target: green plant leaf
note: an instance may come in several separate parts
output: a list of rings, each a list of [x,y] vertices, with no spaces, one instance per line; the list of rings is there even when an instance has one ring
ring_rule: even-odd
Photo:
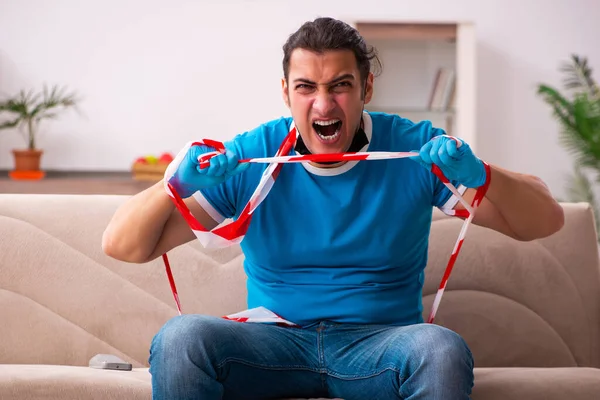
[[[540,85],[538,88],[538,94],[541,95],[545,102],[549,104],[553,110],[553,114],[559,121],[564,128],[571,129],[575,127],[575,122],[572,116],[574,105],[564,97],[557,89],[546,85]]]
[[[21,122],[21,118],[18,118],[12,121],[6,121],[0,124],[0,130],[3,129],[13,128],[19,126],[17,125]]]
[[[38,121],[38,122],[44,119],[55,119],[58,117],[58,113],[44,113],[36,117],[36,121]]]
[[[596,176],[595,182],[600,183],[600,91],[593,77],[587,58],[572,54],[570,62],[561,64],[560,70],[564,76],[563,83],[565,90],[569,90],[569,98],[554,87],[544,84],[539,84],[537,94],[549,105],[560,127],[559,142],[573,158],[575,163],[574,173],[567,186],[571,201],[583,201],[589,203],[597,216],[596,232],[600,232],[600,217],[597,198],[594,193],[594,184],[583,171],[589,170],[594,172]]]
[[[599,91],[598,87],[592,75],[592,70],[588,64],[587,58],[576,55],[571,55],[571,61],[563,63],[559,69],[564,75],[563,83],[565,88],[569,90],[573,90],[577,92],[585,92],[592,95],[594,97],[598,97]]]
[[[600,104],[595,104],[585,97],[587,95],[581,95],[575,100],[573,114],[575,125],[572,129],[564,129],[561,135],[561,141],[574,157],[579,165],[583,167],[589,167],[600,171],[600,114],[598,111]]]

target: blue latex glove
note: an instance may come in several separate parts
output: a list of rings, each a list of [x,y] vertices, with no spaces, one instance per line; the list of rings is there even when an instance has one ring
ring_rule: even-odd
[[[445,176],[451,181],[455,181],[469,188],[477,188],[483,185],[486,180],[486,170],[482,161],[473,153],[468,144],[459,138],[455,138],[445,135],[441,135],[435,137],[422,146],[420,150],[414,150],[419,153],[419,156],[409,157],[431,171],[432,164],[437,165]],[[457,148],[457,140],[461,142]]]
[[[238,158],[233,152],[227,149],[225,154],[220,154],[215,156],[210,159],[210,166],[201,169],[198,161],[198,157],[206,153],[215,152],[214,148],[203,145],[190,146],[185,153],[180,153],[172,163],[176,170],[172,172],[173,176],[169,180],[181,198],[185,198],[189,197],[197,191],[201,189],[217,186],[229,178],[246,170],[251,165],[248,163],[239,163]]]

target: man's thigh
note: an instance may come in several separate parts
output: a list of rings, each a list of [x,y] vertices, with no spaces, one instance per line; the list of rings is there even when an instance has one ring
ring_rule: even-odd
[[[431,324],[420,324],[403,327],[361,326],[346,326],[334,324],[321,327],[325,365],[328,375],[327,383],[330,395],[347,399],[374,398],[413,398],[412,395],[428,393],[424,398],[462,398],[463,392],[469,392],[472,385],[472,361],[470,351],[460,336],[445,328]],[[454,397],[448,397],[440,392],[445,385],[451,392],[462,393]]]
[[[217,365],[218,376],[224,387],[224,399],[278,399],[294,397],[320,397],[326,395],[325,374],[321,371],[317,355],[317,344],[315,331],[251,323],[234,323],[236,333],[232,337],[230,348]]]
[[[223,388],[224,399],[251,399],[302,396],[319,396],[323,394],[325,375],[320,373],[318,361],[316,335],[315,331],[264,324],[235,322],[215,317],[199,315],[185,315],[169,321],[156,340],[162,342],[163,353],[172,351],[180,354],[162,355],[185,364],[189,358],[188,366],[182,368],[200,368],[215,379]],[[181,369],[182,365],[172,365],[175,370]]]

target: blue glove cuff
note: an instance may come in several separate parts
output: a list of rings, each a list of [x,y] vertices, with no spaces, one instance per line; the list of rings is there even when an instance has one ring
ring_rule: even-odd
[[[487,179],[487,174],[485,166],[481,159],[477,159],[476,163],[478,172],[474,174],[470,174],[470,179],[466,179],[460,182],[463,185],[469,188],[476,188],[480,187],[484,185]]]

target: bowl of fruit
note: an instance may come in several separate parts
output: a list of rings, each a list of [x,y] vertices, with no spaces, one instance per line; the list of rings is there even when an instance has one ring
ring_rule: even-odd
[[[167,166],[173,161],[174,157],[171,153],[165,152],[158,156],[152,155],[141,156],[135,160],[132,166],[132,175],[135,180],[148,181],[158,181],[163,178]]]

